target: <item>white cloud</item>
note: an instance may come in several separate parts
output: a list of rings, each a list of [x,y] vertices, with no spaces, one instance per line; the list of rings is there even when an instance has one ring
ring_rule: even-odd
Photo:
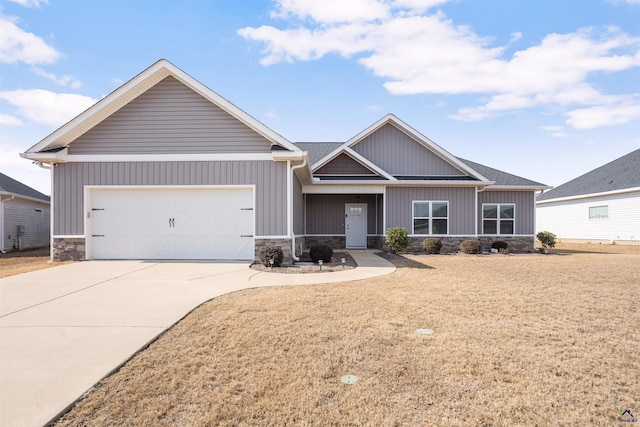
[[[37,89],[31,90],[20,90],[0,92],[0,99],[3,99],[12,105],[18,108],[18,113],[22,116],[35,123],[44,125],[59,126],[65,123],[95,103],[96,100],[82,95],[65,93],[58,93]]]
[[[34,8],[40,8],[41,5],[48,5],[48,0],[7,0],[9,1],[20,5],[25,7]]]
[[[15,117],[8,115],[4,114],[0,114],[0,125],[9,126],[19,126],[23,125],[23,122],[19,119]]]
[[[607,105],[600,105],[572,110],[567,113],[568,118],[567,123],[578,129],[591,129],[602,126],[621,124],[636,120],[640,120],[640,95],[638,96],[629,98],[615,99]]]
[[[552,137],[557,138],[561,138],[567,136],[567,134],[563,126],[555,125],[550,125],[546,126],[541,126],[540,129],[544,130],[550,133]]]
[[[0,62],[12,64],[19,62],[23,62],[28,64],[53,63],[62,56],[55,48],[50,46],[42,39],[32,33],[27,32],[17,26],[12,18],[0,15]]]
[[[81,82],[76,80],[70,75],[56,76],[55,74],[47,72],[40,68],[34,67],[33,69],[36,74],[63,86],[67,86],[77,90],[81,86]]]
[[[290,27],[282,29],[272,26],[248,27],[237,30],[245,39],[265,45],[261,64],[268,65],[284,62],[317,60],[328,54],[336,54],[348,58],[357,56],[360,64],[385,80],[384,86],[390,93],[398,95],[423,94],[472,94],[489,95],[488,101],[480,105],[461,108],[453,117],[460,120],[480,120],[510,111],[545,106],[559,106],[564,109],[602,104],[607,97],[589,83],[589,77],[596,73],[610,73],[640,67],[640,37],[633,37],[614,27],[601,29],[587,28],[564,34],[548,34],[537,44],[506,56],[507,46],[495,46],[493,39],[476,34],[468,27],[456,25],[441,12],[425,13],[425,9],[447,0],[405,0],[389,1],[359,0],[339,19],[341,9],[330,7],[333,1],[277,0],[275,16],[289,19]],[[523,34],[515,32],[508,43],[520,41]],[[616,115],[616,121],[631,115]]]

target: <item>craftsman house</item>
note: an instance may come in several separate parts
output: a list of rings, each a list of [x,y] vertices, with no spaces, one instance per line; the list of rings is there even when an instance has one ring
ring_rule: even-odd
[[[386,116],[343,143],[292,143],[167,61],[162,59],[22,154],[24,158],[53,166],[53,259],[227,259],[254,260],[257,248],[266,245],[282,246],[286,258],[297,258],[302,250],[316,243],[325,243],[337,248],[382,248],[386,228],[404,226],[411,236],[411,247],[418,250],[426,237],[439,236],[448,251],[456,250],[462,240],[477,238],[486,244],[503,239],[516,251],[534,251],[535,194],[548,186],[456,157],[393,115]]]

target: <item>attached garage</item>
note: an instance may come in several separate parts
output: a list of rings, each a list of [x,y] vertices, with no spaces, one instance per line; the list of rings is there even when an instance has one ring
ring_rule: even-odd
[[[237,260],[254,260],[254,186],[174,187],[125,187],[87,187],[86,199],[87,259],[180,259],[197,260],[214,259]]]

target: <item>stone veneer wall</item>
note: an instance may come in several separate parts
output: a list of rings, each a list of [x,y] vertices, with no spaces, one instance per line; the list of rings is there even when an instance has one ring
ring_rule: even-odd
[[[68,261],[72,260],[76,261],[85,260],[86,251],[85,238],[81,237],[71,237],[67,238],[53,238],[53,249],[52,260],[55,262]]]
[[[274,247],[282,249],[283,253],[283,263],[289,263],[292,261],[291,252],[291,239],[286,238],[276,239],[263,239],[255,238],[254,256],[254,260],[259,262],[258,250],[263,247]]]
[[[483,251],[490,251],[492,243],[496,241],[503,241],[507,243],[509,251],[513,253],[531,253],[535,252],[534,243],[535,245],[535,236],[480,236],[479,239],[482,245]]]

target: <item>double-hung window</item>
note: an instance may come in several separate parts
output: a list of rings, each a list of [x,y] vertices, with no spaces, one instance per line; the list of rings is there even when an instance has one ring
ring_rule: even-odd
[[[512,235],[515,231],[515,204],[482,204],[483,226],[483,234],[488,235]]]
[[[448,201],[413,201],[413,234],[422,235],[444,235],[448,234]]]

